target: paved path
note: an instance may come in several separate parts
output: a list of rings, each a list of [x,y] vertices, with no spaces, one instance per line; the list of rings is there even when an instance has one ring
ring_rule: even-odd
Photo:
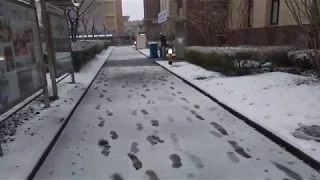
[[[130,47],[117,47],[70,120],[64,131],[37,174],[35,179],[143,179],[155,180],[162,179],[293,179],[319,179],[319,174],[250,127],[189,86],[179,79],[147,59]]]

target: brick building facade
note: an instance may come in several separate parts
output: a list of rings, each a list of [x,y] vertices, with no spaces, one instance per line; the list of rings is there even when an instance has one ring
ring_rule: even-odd
[[[303,31],[297,24],[291,12],[287,6],[284,0],[233,0],[234,4],[230,6],[230,11],[234,11],[233,16],[229,17],[229,31],[227,35],[228,38],[227,43],[230,45],[292,45],[297,46],[308,47],[308,39],[306,31]],[[239,19],[239,13],[243,7],[244,12]],[[305,18],[303,21],[304,24],[308,24],[308,22]],[[240,24],[239,23],[243,26],[236,26]]]
[[[117,35],[123,35],[124,33],[124,25],[122,13],[122,0],[95,0],[87,11],[86,13],[89,19],[88,25],[89,31],[94,24],[96,33],[98,33],[98,31],[103,33],[105,27],[108,34],[109,33]],[[83,27],[82,27],[80,23],[80,31],[81,31]],[[90,0],[85,0],[89,2],[88,3],[92,1]]]

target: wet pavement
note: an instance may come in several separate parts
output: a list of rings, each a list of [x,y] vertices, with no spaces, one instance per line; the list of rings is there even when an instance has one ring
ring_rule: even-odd
[[[130,47],[117,47],[73,115],[51,152],[36,175],[35,179],[112,179],[116,180],[129,179],[145,179],[149,180],[168,179],[291,179],[308,179],[312,180],[320,179],[318,173],[305,164],[225,110],[205,96],[139,53]]]

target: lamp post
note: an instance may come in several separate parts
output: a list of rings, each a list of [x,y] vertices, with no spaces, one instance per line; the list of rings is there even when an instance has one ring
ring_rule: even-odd
[[[4,156],[3,155],[3,152],[1,144],[2,144],[2,140],[4,139],[3,135],[0,135],[0,157]]]

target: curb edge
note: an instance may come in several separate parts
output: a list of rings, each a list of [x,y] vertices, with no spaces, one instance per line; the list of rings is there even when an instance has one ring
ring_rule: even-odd
[[[151,58],[139,50],[134,48],[134,50],[138,51],[139,53],[145,56],[150,59],[151,59]]]

